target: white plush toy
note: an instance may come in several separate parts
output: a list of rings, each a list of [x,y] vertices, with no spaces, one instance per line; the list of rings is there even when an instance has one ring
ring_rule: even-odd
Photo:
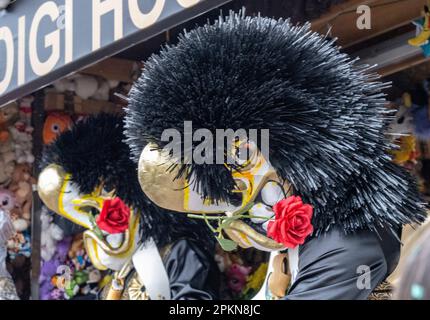
[[[50,216],[46,207],[43,207],[41,213],[40,220],[41,218],[41,256],[44,261],[48,261],[52,259],[56,251],[57,242],[62,240],[64,236],[64,232],[58,225],[54,224],[52,216]]]
[[[17,163],[28,163],[30,164],[34,162],[34,157],[32,153],[32,136],[33,128],[22,121],[18,121],[10,130],[15,146],[15,154]]]
[[[5,9],[6,9],[9,5],[10,4],[16,0],[0,0],[0,10]]]
[[[62,79],[55,82],[53,85],[57,92],[63,93],[67,91],[74,92],[76,95],[85,100],[90,99],[105,101],[109,101],[109,96],[110,90],[118,86],[119,81],[111,80],[107,80],[100,78],[95,77],[88,75],[76,74],[66,79]]]

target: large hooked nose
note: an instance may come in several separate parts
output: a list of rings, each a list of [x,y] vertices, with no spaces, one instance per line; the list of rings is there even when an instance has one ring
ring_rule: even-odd
[[[62,167],[54,164],[52,164],[43,169],[39,176],[37,186],[39,196],[45,205],[52,211],[59,213],[59,200],[62,188],[66,174]]]
[[[156,145],[150,143],[146,145],[141,154],[138,165],[138,177],[141,188],[151,201],[161,207],[166,209],[180,212],[184,212],[184,187],[187,185],[185,179],[180,177],[175,179],[179,170],[178,166],[173,168],[173,164],[168,155],[161,150],[157,149]]]
[[[167,151],[158,149],[156,145],[149,143],[143,150],[140,157],[138,167],[138,174],[139,182],[143,191],[151,201],[163,208],[174,211],[201,214],[214,214],[223,213],[227,211],[234,211],[239,209],[233,205],[222,202],[215,204],[207,203],[188,181],[184,176],[178,178],[178,174],[180,166],[175,164]]]
[[[70,178],[70,174],[66,173],[62,167],[54,164],[51,164],[42,170],[41,174],[39,176],[37,187],[39,196],[44,204],[52,211],[88,229],[91,229],[92,225],[90,216],[91,214],[80,209],[79,205],[74,202],[83,197],[79,192],[77,186],[73,184]]]

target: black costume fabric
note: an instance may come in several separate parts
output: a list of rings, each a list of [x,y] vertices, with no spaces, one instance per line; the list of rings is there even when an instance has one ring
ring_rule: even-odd
[[[400,254],[400,242],[388,230],[379,230],[380,238],[374,232],[367,230],[358,231],[352,235],[346,235],[338,228],[334,228],[319,237],[309,239],[305,244],[299,247],[299,272],[285,299],[290,300],[303,299],[326,300],[365,300],[373,290],[394,270],[397,265]]]
[[[269,129],[270,139],[269,160],[280,176],[292,184],[295,194],[314,207],[313,226],[317,236],[337,226],[346,234],[366,229],[376,232],[381,228],[387,228],[395,235],[399,225],[423,221],[425,213],[414,179],[402,168],[392,163],[386,151],[393,147],[383,134],[389,119],[384,95],[381,90],[388,86],[377,81],[377,75],[339,51],[333,42],[309,30],[309,24],[294,27],[288,20],[277,20],[261,17],[246,17],[242,14],[231,14],[225,18],[183,34],[176,46],[168,46],[147,61],[142,75],[132,88],[125,119],[127,140],[136,161],[147,143],[155,143],[161,148],[167,144],[161,140],[164,129],[177,129],[184,137],[184,121],[192,121],[193,129],[207,128],[215,135],[216,129]],[[231,174],[231,169],[240,169],[240,165],[188,164],[183,157],[188,151],[182,141],[182,161],[179,174],[194,179],[196,188],[205,199],[233,202],[235,183]]]
[[[163,260],[170,282],[171,295],[172,300],[211,300],[219,298],[219,282],[220,280],[218,267],[214,261],[212,256],[208,255],[208,251],[201,250],[201,245],[194,241],[185,239],[181,239],[173,245]]]

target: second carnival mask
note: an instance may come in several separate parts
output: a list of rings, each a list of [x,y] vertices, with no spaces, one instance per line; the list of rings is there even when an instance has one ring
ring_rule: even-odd
[[[128,156],[127,146],[122,143],[122,119],[116,116],[102,115],[85,119],[78,123],[69,131],[64,132],[45,150],[42,163],[42,171],[38,180],[38,192],[41,199],[48,208],[63,217],[87,229],[84,233],[84,241],[86,250],[94,266],[101,270],[109,269],[118,270],[128,261],[136,249],[140,238],[139,229],[141,198],[141,193],[134,175],[134,167]]]

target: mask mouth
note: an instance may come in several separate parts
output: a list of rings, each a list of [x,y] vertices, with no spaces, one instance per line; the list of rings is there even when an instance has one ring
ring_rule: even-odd
[[[116,270],[122,266],[134,251],[139,241],[139,215],[130,207],[130,217],[128,223],[128,229],[122,232],[114,233],[109,233],[104,231],[97,227],[96,221],[96,217],[102,210],[105,200],[115,198],[114,191],[106,192],[101,186],[95,190],[90,194],[81,194],[77,186],[72,180],[70,174],[66,173],[62,167],[57,165],[50,165],[43,169],[39,176],[38,185],[38,192],[41,199],[48,208],[67,219],[87,229],[84,233],[84,238],[85,246],[92,262],[98,269],[102,270],[111,269]]]
[[[243,218],[242,221],[256,231],[261,234],[266,234],[267,232],[267,225],[270,220],[260,223],[256,223],[252,221],[252,220],[248,218]]]

